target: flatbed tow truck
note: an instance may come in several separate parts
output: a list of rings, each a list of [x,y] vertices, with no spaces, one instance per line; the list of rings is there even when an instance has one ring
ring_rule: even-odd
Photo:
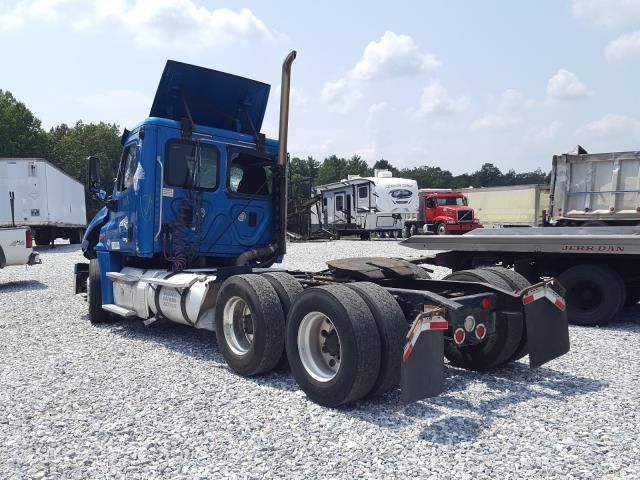
[[[291,51],[282,65],[279,140],[268,140],[260,132],[269,91],[267,84],[208,69],[171,61],[167,63],[148,119],[122,136],[123,155],[111,195],[100,188],[99,159],[89,158],[87,188],[105,204],[87,228],[81,249],[89,262],[75,265],[75,292],[87,292],[90,323],[106,322],[113,316],[125,319],[142,319],[146,325],[166,320],[216,332],[217,344],[231,370],[242,376],[257,376],[288,364],[294,378],[310,399],[324,406],[335,407],[401,387],[403,401],[410,402],[439,394],[444,388],[444,356],[455,366],[479,371],[498,367],[528,354],[533,368],[560,356],[569,350],[568,327],[562,288],[551,278],[532,285],[508,269],[461,271],[444,280],[432,280],[425,269],[403,259],[358,258],[329,261],[327,270],[319,272],[285,271],[272,266],[282,260],[286,252],[287,146],[290,69],[296,54]]]
[[[426,250],[441,250],[441,252],[422,258],[422,262],[450,268],[454,271],[480,267],[497,267],[512,268],[531,282],[536,282],[545,277],[557,277],[560,284],[565,288],[569,322],[579,325],[591,326],[608,324],[625,306],[633,305],[640,300],[640,227],[551,227],[479,229],[459,237],[438,237],[416,236],[404,241],[405,246]]]

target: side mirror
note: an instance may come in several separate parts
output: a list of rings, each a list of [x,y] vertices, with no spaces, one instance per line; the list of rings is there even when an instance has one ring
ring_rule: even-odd
[[[106,197],[106,192],[101,189],[100,174],[100,159],[94,156],[90,156],[87,160],[88,164],[87,173],[87,183],[86,187],[87,191],[97,196],[99,200],[104,201]]]

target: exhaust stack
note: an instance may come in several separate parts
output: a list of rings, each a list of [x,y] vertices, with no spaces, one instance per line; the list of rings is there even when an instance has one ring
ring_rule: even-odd
[[[291,69],[293,61],[295,60],[297,53],[295,50],[289,53],[285,59],[282,66],[280,109],[279,126],[279,145],[278,164],[285,169],[286,174],[287,160],[288,119],[289,115],[290,91]]]

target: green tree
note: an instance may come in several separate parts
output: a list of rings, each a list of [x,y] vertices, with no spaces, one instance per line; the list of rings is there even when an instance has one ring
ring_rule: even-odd
[[[375,162],[373,167],[374,171],[376,169],[384,169],[389,170],[392,172],[393,176],[398,176],[399,171],[387,160],[383,158]]]
[[[15,99],[11,92],[0,90],[0,157],[44,157],[47,152],[47,136],[41,127],[41,123],[24,104]]]
[[[290,161],[289,166],[289,178],[293,181],[305,179],[309,178],[313,179],[317,177],[319,168],[321,163],[309,156],[307,159],[302,159],[294,156]]]
[[[366,162],[358,155],[353,155],[347,162],[345,171],[347,175],[358,175],[363,177],[370,176],[374,173]]]
[[[325,158],[320,168],[319,166],[316,184],[321,185],[327,184],[339,181],[347,177],[347,169],[348,161],[343,158],[339,158],[335,155],[331,155],[330,157]]]
[[[86,160],[88,156],[94,155],[101,159],[101,171],[102,187],[109,192],[113,187],[113,180],[116,175],[122,148],[120,141],[120,130],[118,126],[101,122],[97,124],[85,124],[80,120],[73,127],[63,124],[56,126],[49,131],[49,146],[47,158],[55,165],[84,184],[86,173]],[[97,201],[87,198],[87,210],[88,218],[92,217],[100,206]]]
[[[402,169],[398,174],[399,177],[413,179],[417,181],[419,188],[449,188],[452,186],[453,176],[451,172],[447,170],[443,170],[439,167],[426,166],[416,167],[409,169]]]

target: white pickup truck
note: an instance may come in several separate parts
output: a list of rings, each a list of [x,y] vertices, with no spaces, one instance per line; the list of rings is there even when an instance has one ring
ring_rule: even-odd
[[[33,251],[33,239],[30,227],[7,227],[5,228],[0,228],[0,269],[8,266],[21,265],[32,265],[37,263],[41,263],[38,253]]]

